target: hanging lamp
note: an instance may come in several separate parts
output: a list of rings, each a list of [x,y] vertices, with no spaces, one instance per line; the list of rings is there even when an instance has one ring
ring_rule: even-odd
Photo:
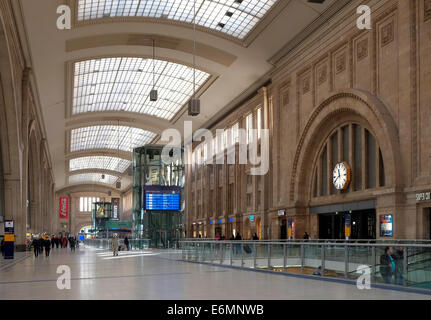
[[[155,41],[156,40],[152,39],[152,44],[153,60],[152,58],[153,70],[152,74],[153,76],[153,87],[151,91],[150,92],[150,101],[154,102],[158,100],[158,92],[155,88]]]
[[[188,115],[191,116],[198,116],[200,113],[200,99],[196,98],[196,20],[196,0],[194,0],[193,11],[194,11],[193,24],[193,95],[191,99],[189,100],[188,105]]]
[[[118,158],[117,171],[120,172],[120,140],[119,127],[120,129],[119,123],[119,119],[118,121],[118,128],[117,133],[118,142]],[[121,177],[119,177],[116,183],[116,187],[117,189],[121,189]]]

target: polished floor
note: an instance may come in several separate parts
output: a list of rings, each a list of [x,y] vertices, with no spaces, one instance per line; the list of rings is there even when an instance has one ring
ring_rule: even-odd
[[[164,299],[183,300],[188,299],[211,300],[237,299],[241,300],[294,299],[431,299],[431,295],[425,295],[381,289],[361,290],[351,285],[264,273],[247,271],[176,261],[174,253],[145,250],[138,252],[121,252],[118,257],[113,257],[111,253],[104,250],[81,247],[71,254],[70,249],[53,249],[49,258],[40,255],[37,259],[30,253],[18,253],[13,261],[0,259],[0,299],[136,299]],[[57,267],[61,265],[68,265],[71,271],[71,290],[58,290],[57,285]]]

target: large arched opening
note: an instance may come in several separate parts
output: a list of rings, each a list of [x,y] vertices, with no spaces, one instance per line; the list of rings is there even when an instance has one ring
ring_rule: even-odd
[[[295,223],[297,236],[300,237],[306,232],[317,238],[333,239],[356,238],[373,239],[381,237],[379,221],[380,215],[390,214],[393,221],[397,220],[395,227],[399,226],[403,220],[402,205],[396,191],[403,186],[402,172],[400,168],[400,151],[396,126],[385,106],[377,99],[371,95],[362,91],[350,90],[335,94],[315,109],[302,134],[295,157],[290,188],[290,199],[294,205],[289,211],[289,215]],[[347,168],[346,175],[349,179],[340,183],[345,177],[339,177],[336,168],[340,163]],[[401,237],[399,228],[393,230],[393,237]]]

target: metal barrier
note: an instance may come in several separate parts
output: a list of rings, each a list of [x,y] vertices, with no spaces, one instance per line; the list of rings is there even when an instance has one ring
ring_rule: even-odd
[[[261,241],[193,241],[186,240],[178,242],[181,250],[182,260],[265,270],[339,278],[354,280],[358,279],[361,275],[369,274],[372,283],[382,283],[428,289],[431,290],[431,244],[421,244],[417,241],[408,244],[401,241],[377,241],[380,243],[358,243],[350,242],[338,243],[334,241],[291,241],[287,242]],[[393,247],[393,265],[388,259],[389,263],[382,266],[381,262],[386,260],[382,258],[386,247]]]
[[[111,249],[111,240],[113,239],[84,239],[84,244],[90,247],[101,249]],[[129,249],[132,250],[139,250],[148,249],[150,246],[150,240],[148,239],[129,239]],[[123,245],[125,240],[121,239],[120,240],[121,245]]]

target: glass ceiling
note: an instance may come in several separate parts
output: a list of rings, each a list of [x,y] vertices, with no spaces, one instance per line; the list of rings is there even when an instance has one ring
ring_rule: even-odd
[[[239,39],[243,39],[256,25],[278,0],[79,0],[78,7],[78,21],[82,21],[106,18],[133,17],[156,18],[191,23],[193,22],[194,10],[194,3],[196,3],[196,16],[195,23],[200,26],[219,31]]]
[[[116,182],[119,178],[111,175],[105,174],[105,179],[102,179],[102,174],[94,173],[89,173],[87,174],[81,174],[73,175],[69,177],[69,182],[70,184],[74,183],[93,182],[97,182],[109,184],[115,184]]]
[[[151,142],[156,136],[156,134],[142,129],[125,126],[109,125],[103,125],[99,126],[93,126],[80,128],[71,130],[71,140],[70,151],[73,152],[82,150],[97,149],[108,149],[121,150],[131,152],[134,148],[143,146]]]
[[[165,119],[171,120],[180,109],[186,104],[193,94],[193,68],[187,66],[166,61],[132,57],[118,57],[114,58],[93,59],[75,63],[72,114],[101,111],[126,111],[146,114]],[[196,92],[210,78],[210,74],[196,69]],[[155,102],[149,101],[149,94],[153,87],[153,80],[155,84],[154,88],[158,91],[159,100]],[[155,67],[153,72],[153,62]]]
[[[131,161],[115,157],[101,156],[90,156],[88,157],[83,157],[79,158],[71,159],[69,163],[69,171],[73,171],[89,169],[100,169],[116,171],[122,173],[124,173],[129,166],[131,165]]]

